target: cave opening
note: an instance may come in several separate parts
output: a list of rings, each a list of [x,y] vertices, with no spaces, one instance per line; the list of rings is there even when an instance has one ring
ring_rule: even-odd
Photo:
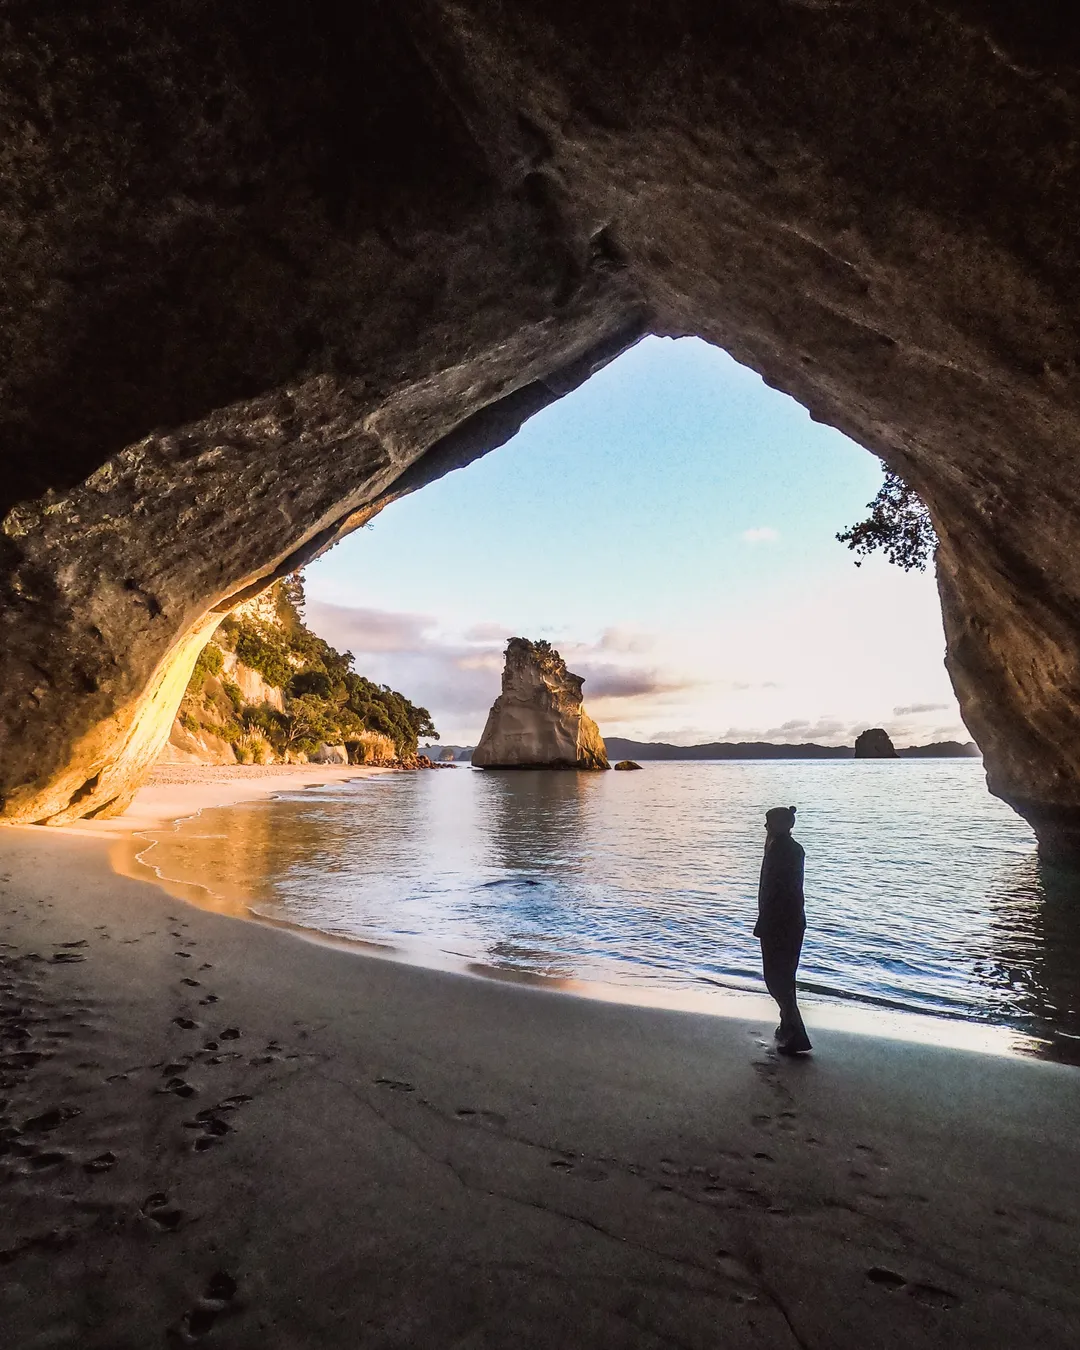
[[[470,740],[495,651],[518,626],[581,642],[602,720],[628,733],[685,742],[731,730],[802,735],[909,717],[927,739],[959,708],[987,769],[974,809],[1001,813],[1005,842],[984,850],[954,801],[927,790],[918,811],[958,823],[938,855],[938,911],[929,915],[920,839],[892,834],[886,768],[873,832],[818,787],[809,856],[844,861],[820,920],[816,981],[894,1003],[899,984],[959,1026],[957,983],[1080,1044],[1077,876],[1053,864],[1080,862],[1080,477],[1074,472],[1080,401],[1080,98],[1073,5],[672,0],[667,5],[430,3],[164,5],[112,0],[107,6],[17,6],[0,53],[5,199],[1,222],[0,821],[59,824],[123,813],[158,756],[207,640],[237,601],[310,564],[313,605],[361,612],[358,661],[422,695],[421,673],[458,691],[441,727]],[[788,1074],[747,1040],[517,991],[369,963],[174,909],[90,862],[102,844],[9,827],[7,998],[3,1264],[13,1263],[12,1340],[272,1339],[335,1344],[364,1331],[418,1344],[838,1343],[1068,1344],[1074,1277],[1075,1084],[1054,1066],[905,1052],[830,1034],[816,1069]],[[506,441],[538,434],[633,365],[642,335],[707,342],[799,402],[805,438],[845,433],[919,493],[937,528],[939,612],[929,578],[855,567],[832,535],[858,518],[879,482],[871,455],[846,448],[855,483],[779,456],[739,501],[697,440],[591,479],[566,437],[530,455]],[[625,862],[611,833],[571,853],[598,793],[616,802],[627,835],[680,819],[678,888],[646,864],[622,890],[660,900],[638,932],[670,957],[694,928],[703,973],[727,978],[713,923],[717,879],[754,876],[762,826],[755,809],[727,823],[744,848],[738,867],[700,862],[724,822],[718,813],[650,803],[647,773],[548,776],[540,843],[603,874],[572,893],[603,932],[607,882]],[[517,872],[531,822],[488,776],[458,772],[387,775],[386,833],[420,902],[446,878],[389,800],[486,783],[495,862]],[[465,918],[518,908],[544,939],[555,887],[479,874]],[[914,596],[952,687],[898,678],[914,653],[897,642],[906,594]],[[865,927],[861,985],[833,962],[856,876],[879,926]],[[358,859],[373,835],[352,818],[332,856],[309,849],[295,891]],[[273,857],[290,804],[268,802],[260,825]],[[729,918],[749,950],[748,895],[729,889]],[[892,906],[923,945],[897,952]],[[511,931],[494,951],[509,961],[527,944]],[[333,579],[350,558],[363,592]],[[520,600],[522,551],[537,598]],[[788,708],[783,684],[816,691]],[[728,645],[702,640],[713,615]],[[468,842],[448,813],[443,841]]]
[[[865,727],[884,724],[900,748],[968,739],[942,660],[945,643],[934,573],[905,573],[875,557],[860,568],[835,536],[862,511],[881,480],[874,457],[718,348],[696,339],[646,338],[534,416],[500,448],[396,501],[305,569],[305,620],[321,636],[353,655],[358,673],[425,705],[460,769],[498,689],[506,641],[513,633],[549,640],[585,680],[585,704],[618,756],[662,745],[765,741],[847,747]],[[423,933],[421,959],[464,959],[505,977],[623,979],[636,962],[657,983],[704,980],[747,991],[756,975],[744,952],[746,889],[758,843],[755,793],[796,794],[814,872],[815,918],[832,936],[809,961],[806,978],[819,995],[958,1019],[950,1035],[975,1036],[966,1020],[1036,1021],[1046,1032],[1039,1052],[1068,1059],[1078,993],[1064,954],[1080,951],[1077,927],[1062,922],[1062,881],[1037,863],[1028,826],[986,792],[979,762],[958,757],[862,777],[802,774],[792,758],[760,778],[687,782],[677,847],[650,853],[651,881],[635,876],[634,845],[653,828],[637,816],[596,832],[619,787],[576,775],[496,781],[466,772],[395,788],[391,799],[319,800],[306,817],[295,802],[234,818],[227,811],[159,846],[157,864],[182,883],[209,886],[225,875],[244,904],[289,922],[332,925],[355,940],[409,952]],[[599,914],[598,891],[635,894],[635,933]],[[632,808],[670,817],[682,762]],[[335,864],[324,879],[308,866],[313,848]],[[611,925],[588,953],[581,933]],[[858,960],[822,957],[851,948]],[[601,857],[603,880],[589,879]]]
[[[942,663],[945,645],[933,572],[905,574],[876,557],[859,569],[834,536],[864,512],[882,479],[876,459],[716,347],[698,340],[647,337],[531,419],[500,449],[388,506],[374,521],[311,564],[305,575],[310,622],[336,646],[353,652],[364,673],[414,693],[453,744],[474,744],[494,693],[505,639],[515,634],[550,639],[586,678],[586,695],[612,733],[633,741],[703,742],[772,740],[850,745],[867,726],[885,726],[898,745],[969,740]]]

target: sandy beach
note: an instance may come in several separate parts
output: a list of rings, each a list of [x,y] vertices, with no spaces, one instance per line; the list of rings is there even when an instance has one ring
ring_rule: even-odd
[[[0,1325],[4,1350],[118,1350],[175,1345],[246,1347],[716,1347],[1074,1347],[1080,1332],[1075,1263],[1080,1224],[1080,1074],[1059,1065],[816,1029],[813,1059],[786,1063],[770,1049],[771,1022],[633,1007],[378,960],[186,905],[154,884],[115,874],[108,861],[117,836],[215,804],[366,771],[305,766],[303,772],[178,773],[143,790],[129,819],[70,830],[10,829],[0,832],[0,1149]]]

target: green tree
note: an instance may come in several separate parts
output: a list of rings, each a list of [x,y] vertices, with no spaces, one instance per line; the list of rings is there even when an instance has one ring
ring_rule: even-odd
[[[937,538],[928,509],[916,492],[893,471],[886,471],[882,487],[868,506],[869,516],[835,537],[858,555],[854,565],[860,566],[863,558],[878,550],[883,551],[887,560],[905,570],[925,570],[937,547]]]
[[[221,680],[222,656],[219,646],[209,645],[200,658],[186,697],[191,700],[184,713],[200,714],[210,729],[230,740],[257,731],[268,739],[278,754],[314,750],[321,741],[334,744],[357,739],[365,729],[390,737],[400,758],[415,755],[420,736],[439,738],[427,709],[416,706],[398,692],[355,673],[352,653],[338,651],[305,627],[302,619],[303,585],[298,574],[280,583],[275,597],[280,626],[245,617],[227,616],[218,627],[216,641],[234,650],[239,662],[259,672],[267,683],[285,693],[285,711],[245,706],[238,686],[223,680],[224,695],[216,691],[211,709],[202,688],[211,673]]]
[[[281,737],[282,750],[309,753],[313,751],[323,742],[333,743],[336,739],[337,729],[328,717],[325,702],[312,695],[304,695],[288,701]]]
[[[215,644],[211,642],[206,645],[196,660],[188,687],[191,692],[200,693],[207,677],[220,675],[223,668],[223,655],[221,649]]]
[[[268,684],[280,689],[286,685],[293,673],[293,667],[287,657],[286,651],[280,643],[273,641],[261,627],[248,621],[242,621],[236,634],[235,651],[238,660],[261,674]]]
[[[322,699],[329,699],[333,692],[333,685],[330,677],[325,671],[313,668],[308,668],[295,674],[289,679],[287,688],[290,696],[295,697],[306,695],[313,695]]]

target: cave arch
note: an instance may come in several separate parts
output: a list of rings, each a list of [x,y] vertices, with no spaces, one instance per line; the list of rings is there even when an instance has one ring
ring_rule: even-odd
[[[505,440],[526,418],[647,332],[703,336],[896,467],[928,503],[940,540],[939,575],[952,679],[996,792],[1031,820],[1048,855],[1080,856],[1080,492],[1072,473],[1078,419],[1077,46],[1064,9],[932,0],[911,4],[672,0],[668,5],[440,3],[317,5],[241,0],[226,11],[199,0],[178,8],[116,0],[91,16],[44,9],[22,14],[0,53],[6,135],[0,281],[5,342],[0,617],[0,794],[6,821],[56,821],[121,809],[158,747],[200,645],[222,611],[370,518],[386,502]]]

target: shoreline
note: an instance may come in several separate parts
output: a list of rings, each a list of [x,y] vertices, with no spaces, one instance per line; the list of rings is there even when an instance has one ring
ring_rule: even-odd
[[[279,792],[334,782],[342,782],[388,774],[414,771],[384,767],[308,765],[159,765],[153,770],[127,810],[120,816],[105,820],[84,820],[78,824],[54,827],[16,826],[9,828],[35,830],[45,829],[58,834],[129,836],[144,830],[176,824],[208,808],[223,807],[274,795]]]
[[[154,883],[175,899],[194,907],[274,928],[297,938],[370,958],[512,984],[520,984],[631,1007],[654,1008],[732,1018],[773,1018],[776,1009],[766,993],[720,985],[705,989],[547,975],[455,956],[436,948],[394,946],[336,934],[263,914],[241,898],[214,891],[207,883],[166,877],[147,856],[164,833],[206,810],[271,797],[280,792],[405,772],[396,769],[355,766],[169,766],[155,771],[126,814],[112,820],[62,828],[63,833],[109,835],[115,842],[109,858],[117,875]],[[1050,1058],[1050,1043],[1010,1027],[874,1006],[858,1001],[832,1001],[803,992],[801,1002],[808,1027],[992,1054]]]
[[[770,1047],[772,1018],[722,1018],[611,1003],[373,959],[178,904],[157,885],[114,875],[108,834],[15,829],[0,833],[0,965],[7,1064],[0,1181],[0,1318],[13,1349],[127,1350],[150,1345],[349,1346],[428,1347],[614,1346],[631,1350],[820,1347],[1071,1346],[1080,1309],[1073,1266],[1080,1207],[1079,1076],[1057,1065],[819,1030],[810,1062],[783,1062]]]

